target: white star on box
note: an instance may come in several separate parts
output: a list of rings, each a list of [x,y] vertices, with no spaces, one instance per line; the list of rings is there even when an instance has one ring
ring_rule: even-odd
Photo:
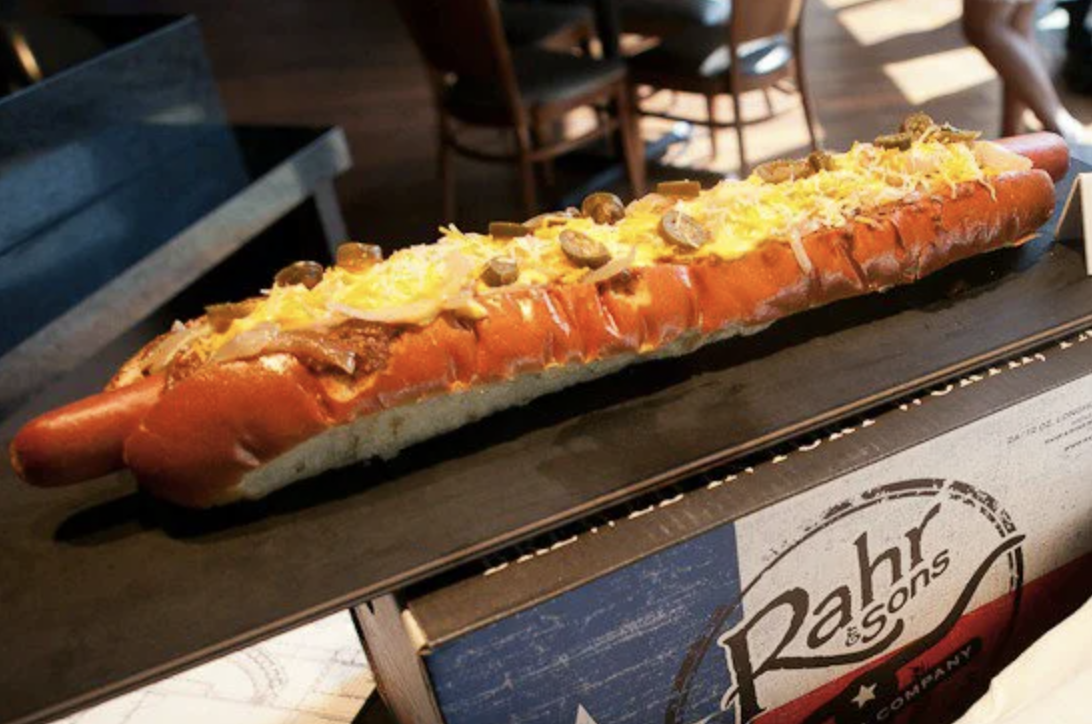
[[[575,724],[597,724],[597,723],[582,705],[578,705],[577,717]]]
[[[875,699],[875,690],[876,686],[875,684],[867,686],[862,684],[857,694],[851,701],[857,704],[858,708],[863,709],[865,705]]]

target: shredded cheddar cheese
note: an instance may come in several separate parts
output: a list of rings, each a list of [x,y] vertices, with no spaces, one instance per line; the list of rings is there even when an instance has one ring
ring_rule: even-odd
[[[944,143],[924,137],[905,151],[858,143],[845,153],[832,155],[830,169],[779,183],[769,183],[755,173],[743,180],[726,180],[690,199],[648,195],[629,204],[624,218],[614,224],[599,224],[588,218],[574,217],[514,239],[497,239],[485,234],[462,232],[453,225],[441,228],[438,242],[407,248],[358,273],[337,267],[327,269],[321,282],[310,290],[301,285],[273,287],[254,310],[208,340],[213,349],[260,325],[276,324],[282,330],[325,327],[353,317],[402,324],[426,324],[446,309],[475,318],[485,313],[475,297],[495,292],[478,278],[487,262],[501,255],[516,260],[520,276],[511,287],[578,282],[591,272],[567,259],[558,240],[564,230],[578,231],[605,245],[614,259],[629,256],[633,267],[711,257],[734,259],[771,240],[790,244],[815,231],[842,226],[852,221],[875,224],[870,211],[917,196],[953,193],[961,182],[980,182],[993,192],[990,179],[1027,161],[991,143]],[[712,242],[690,252],[668,243],[659,232],[661,218],[672,208],[693,217],[712,234]]]

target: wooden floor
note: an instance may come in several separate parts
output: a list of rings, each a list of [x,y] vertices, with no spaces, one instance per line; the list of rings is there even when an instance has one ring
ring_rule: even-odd
[[[436,179],[434,118],[421,65],[388,0],[200,0],[147,0],[139,6],[148,11],[195,12],[200,18],[225,103],[233,120],[253,123],[340,124],[348,134],[357,167],[338,184],[351,233],[357,238],[390,247],[433,240],[440,217],[440,191]],[[977,52],[965,45],[959,26],[961,0],[808,0],[805,24],[806,52],[823,140],[828,147],[839,148],[893,126],[915,106],[961,126],[998,132],[1000,90],[993,71]],[[518,216],[518,188],[513,170],[461,160],[458,165],[461,205],[457,222],[465,228],[478,228],[491,219]],[[753,162],[800,152],[807,144],[798,98],[774,94],[776,118],[749,126],[746,134]],[[689,144],[670,153],[669,163],[733,173],[737,157],[734,130],[720,131],[720,156],[710,160],[707,132],[699,128]],[[136,5],[118,0],[41,1],[53,9],[131,13]],[[766,112],[761,93],[744,97],[745,118],[762,116]],[[1092,101],[1067,98],[1077,115],[1092,122]],[[663,122],[646,120],[642,131],[651,138],[662,134]],[[675,110],[703,109],[694,99],[680,97]],[[723,119],[731,118],[730,102],[723,98]]]

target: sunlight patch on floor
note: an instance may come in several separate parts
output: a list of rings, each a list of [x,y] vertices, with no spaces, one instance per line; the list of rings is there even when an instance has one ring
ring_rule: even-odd
[[[912,105],[919,105],[938,98],[963,92],[997,79],[996,72],[978,51],[969,47],[934,53],[903,61],[883,65],[883,71]]]
[[[806,155],[811,149],[802,107],[797,93],[788,94],[771,90],[774,115],[770,117],[763,94],[759,92],[745,93],[742,98],[743,116],[747,121],[744,131],[748,162],[752,166],[771,159]],[[697,168],[727,175],[736,175],[739,171],[739,155],[736,129],[732,127],[717,129],[717,155],[713,156],[708,127],[694,122],[690,141],[672,146],[662,162],[668,166]],[[702,95],[683,93],[662,93],[642,103],[645,109],[706,121],[706,101]],[[642,134],[646,140],[651,141],[667,133],[677,121],[647,116],[642,119]],[[733,115],[731,96],[723,95],[717,99],[718,121],[725,123],[731,122]],[[817,130],[821,142],[824,135],[821,128]]]
[[[903,36],[934,31],[959,21],[962,14],[961,4],[956,0],[877,0],[845,8],[838,13],[838,20],[862,47],[873,46]]]
[[[854,6],[868,4],[876,0],[823,0],[823,4],[827,7],[833,10],[837,10]]]

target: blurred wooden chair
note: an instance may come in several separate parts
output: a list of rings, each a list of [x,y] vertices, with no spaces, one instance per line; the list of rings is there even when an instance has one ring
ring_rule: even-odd
[[[731,5],[730,0],[618,0],[623,31],[649,36],[664,37],[696,27],[722,27],[729,21]]]
[[[427,66],[438,116],[439,166],[443,189],[445,218],[454,219],[456,203],[452,159],[455,153],[486,162],[507,162],[519,166],[524,205],[529,216],[537,211],[534,167],[600,138],[619,133],[628,179],[635,195],[643,193],[645,180],[644,155],[627,86],[625,62],[618,60],[599,60],[530,47],[512,50],[506,40],[496,0],[396,0],[396,5]],[[571,110],[588,107],[612,107],[613,113],[591,130],[576,138],[548,140],[548,129]],[[515,139],[515,152],[494,151],[468,146],[458,137],[458,125],[511,129]]]
[[[576,47],[588,49],[596,33],[594,14],[590,6],[585,4],[561,4],[515,0],[500,3],[500,11],[506,40],[512,48],[539,46],[560,51],[568,51]]]
[[[804,0],[735,0],[727,25],[712,28],[695,26],[668,36],[657,46],[630,59],[630,82],[635,85],[647,85],[653,88],[698,93],[706,97],[713,156],[717,154],[716,129],[727,125],[719,123],[716,117],[715,103],[717,95],[727,94],[732,97],[738,141],[741,175],[746,176],[749,170],[745,148],[740,96],[747,91],[760,90],[767,94],[767,103],[772,113],[768,93],[770,88],[786,89],[785,83],[791,81],[801,97],[811,146],[817,148],[812,102],[807,85],[802,54],[802,13]],[[638,108],[641,113],[683,120],[669,114],[647,112]]]
[[[605,0],[616,5],[622,31],[647,36],[662,37],[697,26],[706,27],[722,26],[726,24],[730,15],[731,0]],[[573,7],[588,7],[593,0],[534,0],[537,5],[546,4]]]

